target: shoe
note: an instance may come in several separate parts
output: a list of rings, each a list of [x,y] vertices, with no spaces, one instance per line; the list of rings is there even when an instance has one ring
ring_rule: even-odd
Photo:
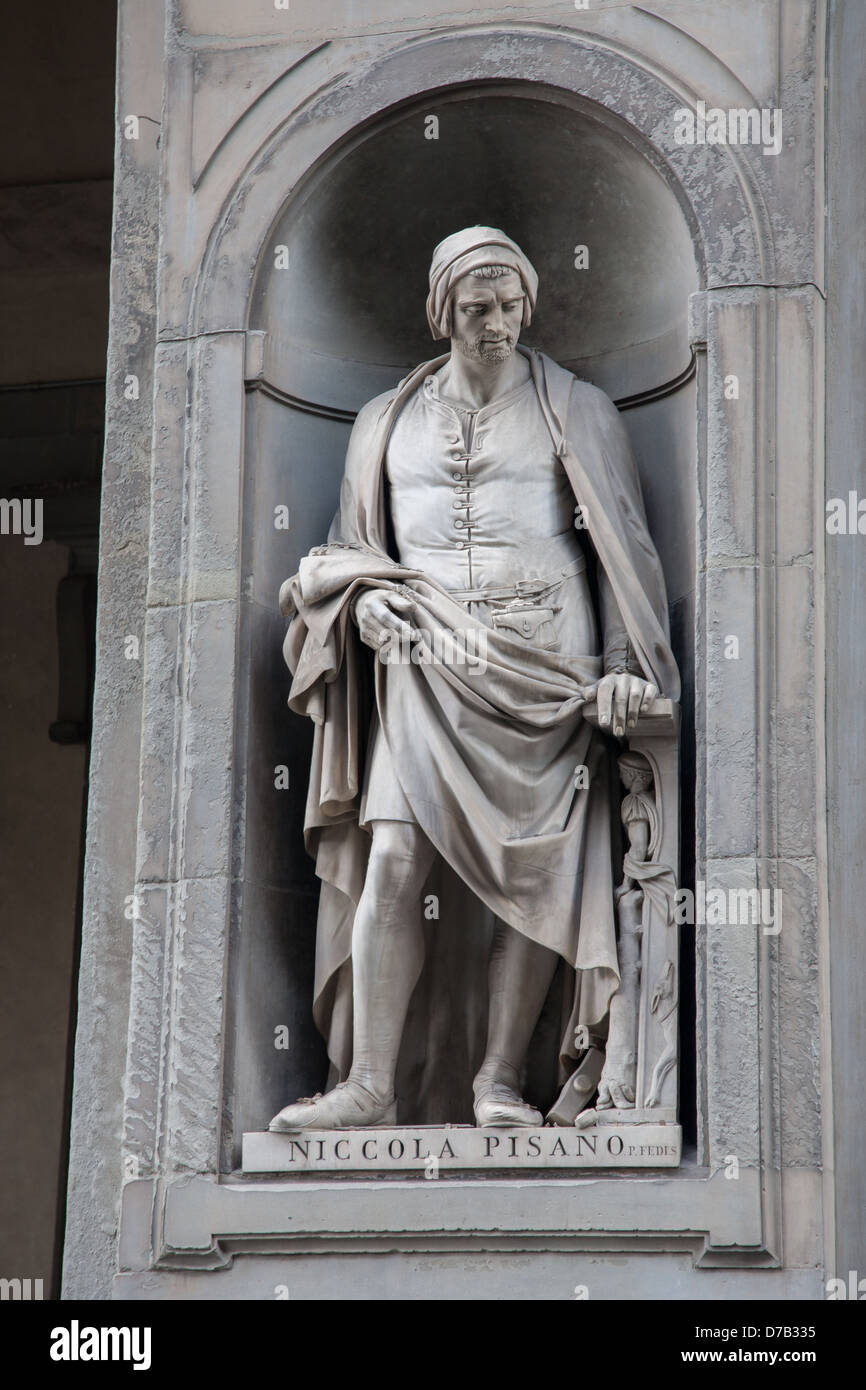
[[[342,1129],[377,1126],[387,1127],[396,1125],[396,1100],[393,1096],[384,1103],[359,1083],[350,1080],[339,1084],[325,1095],[318,1093],[312,1097],[303,1098],[281,1110],[271,1121],[268,1128],[270,1132],[283,1133],[312,1129]]]
[[[515,1090],[503,1083],[485,1083],[475,1097],[474,1110],[477,1127],[541,1127],[544,1122],[542,1113],[524,1101]]]

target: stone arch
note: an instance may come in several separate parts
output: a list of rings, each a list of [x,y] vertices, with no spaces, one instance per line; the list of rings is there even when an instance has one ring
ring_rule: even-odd
[[[592,36],[515,25],[447,32],[404,43],[375,58],[359,72],[343,74],[313,93],[250,154],[214,222],[191,299],[189,322],[191,336],[217,330],[246,328],[252,287],[262,250],[283,206],[343,142],[423,92],[490,82],[531,84],[592,105],[596,118],[612,120],[664,176],[696,231],[702,261],[701,285],[773,283],[775,260],[768,216],[756,181],[746,160],[730,146],[680,146],[674,139],[674,112],[695,98],[679,79],[663,74],[639,54]],[[215,152],[212,168],[218,166],[222,152]]]

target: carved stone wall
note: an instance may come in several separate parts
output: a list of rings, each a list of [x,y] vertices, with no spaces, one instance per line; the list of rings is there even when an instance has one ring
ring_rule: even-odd
[[[135,419],[115,405],[108,454],[130,432],[137,518],[122,572],[113,527],[103,531],[102,651],[95,718],[112,720],[111,645],[123,631],[145,634],[141,697],[120,712],[131,740],[141,721],[140,772],[108,835],[100,758],[94,775],[83,970],[100,976],[106,1006],[82,996],[67,1273],[69,1292],[106,1291],[114,1271],[113,1237],[87,1244],[88,1212],[108,1231],[122,1189],[115,1291],[122,1297],[268,1297],[282,1283],[297,1297],[339,1296],[348,1249],[384,1297],[396,1264],[411,1296],[431,1296],[416,1254],[429,1256],[458,1296],[513,1297],[528,1278],[551,1298],[582,1282],[599,1298],[621,1294],[624,1253],[631,1296],[674,1286],[684,1296],[820,1297],[831,1238],[822,1220],[822,1050],[827,1042],[819,976],[828,946],[821,817],[823,528],[821,517],[824,305],[821,189],[824,3],[694,3],[473,6],[470,13],[374,0],[362,7],[294,0],[291,8],[184,0],[171,10],[164,40],[144,26],[164,72],[160,141],[119,148],[118,225],[110,379],[120,381],[134,356],[154,391]],[[544,345],[619,396],[638,447],[652,524],[665,560],[695,742],[684,761],[683,850],[702,889],[781,891],[783,925],[696,923],[684,961],[694,973],[695,1144],[676,1171],[581,1180],[460,1177],[340,1182],[244,1177],[236,1170],[245,1112],[322,1065],[317,1040],[299,1023],[298,1049],[286,1069],[271,1043],[272,1024],[301,1019],[309,988],[313,882],[294,851],[300,824],[291,800],[275,805],[273,765],[284,762],[301,783],[306,748],[279,743],[283,701],[274,587],[327,522],[350,412],[425,348],[396,327],[364,357],[373,325],[332,199],[357,197],[359,220],[368,227],[373,173],[423,221],[415,161],[443,160],[450,122],[461,168],[470,157],[472,120],[488,141],[529,145],[530,110],[564,140],[549,152],[541,213],[510,192],[500,206],[541,239],[548,207],[564,266],[577,243],[596,244],[603,275],[590,276],[567,312],[551,305]],[[784,148],[677,143],[676,112],[700,99],[722,108],[781,108]],[[128,1035],[121,1137],[109,1062],[86,1054],[100,1006]],[[87,1156],[87,1119],[100,1092],[113,1096],[94,1161]],[[120,68],[123,106],[144,105],[137,65],[126,57]],[[320,313],[311,285],[337,267],[335,302]],[[298,518],[288,544],[266,521],[280,502]],[[122,5],[121,52],[131,53],[141,21]],[[277,280],[275,247],[289,248],[287,279]],[[426,115],[439,115],[438,148],[424,136]],[[567,184],[569,131],[574,145],[575,197]],[[159,182],[158,226],[145,194]],[[149,470],[149,526],[140,513]],[[135,864],[128,849],[137,804]]]

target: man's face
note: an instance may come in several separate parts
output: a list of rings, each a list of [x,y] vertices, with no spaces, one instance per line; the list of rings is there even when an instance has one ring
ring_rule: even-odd
[[[490,364],[502,363],[512,355],[518,341],[522,322],[525,296],[521,279],[517,272],[510,272],[496,278],[487,278],[471,273],[458,280],[453,290],[452,341],[464,356],[473,361]]]

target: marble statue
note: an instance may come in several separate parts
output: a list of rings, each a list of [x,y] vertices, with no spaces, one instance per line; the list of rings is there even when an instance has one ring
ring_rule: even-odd
[[[410,1000],[425,966],[424,887],[437,862],[451,870],[468,904],[457,920],[471,933],[471,901],[495,916],[486,995],[486,1047],[472,1085],[476,1125],[537,1127],[545,1118],[523,1091],[524,1062],[559,962],[565,963],[558,1084],[575,1068],[575,1036],[607,1037],[598,1103],[623,1109],[635,1104],[632,1005],[619,1018],[615,998],[634,994],[634,942],[618,951],[610,767],[617,744],[660,695],[677,700],[679,680],[670,646],[664,578],[647,526],[636,466],[618,411],[605,394],[519,342],[535,308],[539,279],[527,256],[500,229],[475,226],[448,237],[434,249],[426,314],[434,339],[450,339],[450,351],[412,371],[396,389],[364,406],[352,430],[338,511],[326,543],[310,553],[281,591],[281,609],[291,620],[284,653],[294,676],[289,706],[313,720],[314,745],[304,834],[322,883],[318,925],[314,1017],[328,1044],[335,1085],[325,1093],[291,1103],[270,1122],[274,1132],[396,1124],[396,1074]],[[652,829],[643,788],[635,785],[624,891],[632,887]],[[600,728],[592,727],[580,711],[596,700]],[[427,1047],[444,1046],[432,1028]]]

